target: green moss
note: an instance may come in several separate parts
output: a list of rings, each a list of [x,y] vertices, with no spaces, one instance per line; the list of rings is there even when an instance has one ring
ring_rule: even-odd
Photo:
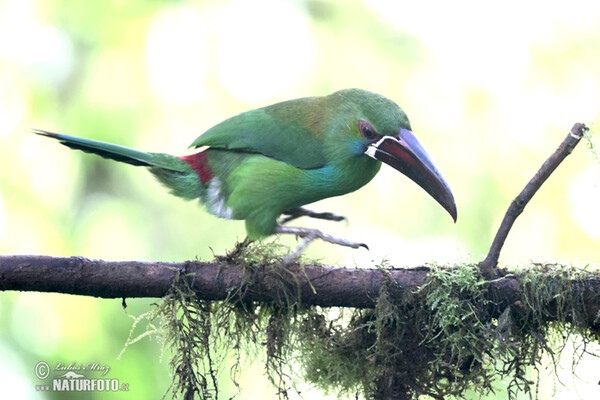
[[[596,132],[592,132],[588,130],[585,130],[583,134],[587,142],[587,146],[597,164],[600,166],[600,157],[598,154],[597,147],[594,140],[593,135],[597,133]]]
[[[394,295],[396,285],[391,282],[381,290],[375,310],[357,310],[347,325],[341,327],[313,317],[313,327],[300,333],[312,338],[310,352],[303,352],[306,371],[325,371],[318,374],[308,372],[305,377],[326,390],[336,389],[345,392],[360,390],[369,398],[386,398],[415,399],[424,394],[439,400],[451,396],[459,398],[469,389],[485,395],[490,393],[500,379],[508,379],[507,394],[512,399],[518,391],[534,393],[536,380],[529,377],[545,353],[550,354],[556,367],[555,356],[575,334],[580,336],[585,344],[596,339],[595,332],[589,332],[583,295],[591,273],[568,267],[533,265],[526,269],[513,272],[522,284],[522,299],[501,309],[490,300],[489,285],[482,281],[475,264],[451,268],[433,267],[427,281],[419,290],[404,296]]]
[[[536,367],[546,353],[554,360],[568,341],[576,334],[584,345],[597,338],[596,333],[589,330],[584,298],[592,273],[571,267],[534,264],[525,269],[514,271],[499,280],[517,278],[521,285],[521,297],[511,304],[503,304],[494,299],[489,283],[482,280],[475,264],[446,268],[432,266],[426,283],[414,292],[401,291],[392,279],[382,286],[374,309],[326,309],[301,305],[297,278],[279,262],[287,249],[276,246],[244,242],[226,256],[216,258],[226,269],[229,264],[244,265],[246,283],[232,292],[227,300],[219,302],[200,301],[188,285],[186,276],[180,276],[170,292],[157,307],[151,318],[161,327],[165,344],[173,356],[171,363],[174,378],[170,391],[174,397],[219,398],[218,371],[226,357],[233,357],[234,363],[229,375],[236,385],[242,357],[264,353],[267,375],[282,398],[286,398],[295,381],[308,381],[327,392],[370,398],[417,399],[424,395],[437,399],[452,397],[462,398],[469,389],[484,395],[498,389],[501,380],[509,383],[504,389],[511,399],[519,392],[527,392],[536,397]],[[243,299],[254,281],[268,279],[272,301],[265,303],[250,302]]]

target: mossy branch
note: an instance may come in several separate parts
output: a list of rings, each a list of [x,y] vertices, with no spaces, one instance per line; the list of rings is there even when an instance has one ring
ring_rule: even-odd
[[[336,268],[318,265],[282,265],[280,255],[267,245],[242,243],[226,256],[218,257],[212,262],[161,263],[121,262],[38,256],[0,256],[0,290],[49,291],[110,298],[163,297],[147,318],[163,337],[165,344],[174,356],[171,361],[174,378],[169,390],[174,397],[209,399],[219,398],[217,365],[232,353],[235,363],[230,373],[235,384],[240,372],[241,348],[254,355],[259,348],[266,353],[266,374],[276,387],[281,398],[287,398],[294,381],[304,379],[325,390],[343,395],[362,392],[366,398],[416,400],[422,393],[441,400],[451,394],[460,398],[467,388],[486,393],[494,390],[495,380],[508,377],[507,393],[511,399],[519,391],[532,391],[536,380],[531,372],[545,353],[555,357],[574,333],[583,339],[583,344],[599,340],[600,273],[568,266],[535,264],[510,272],[499,270],[500,277],[491,281],[484,280],[476,263],[447,267],[429,266],[407,269],[384,267],[373,269]],[[331,313],[323,307],[344,307],[343,311]],[[299,371],[292,371],[292,365],[301,367]],[[128,344],[139,340],[128,338]]]
[[[254,265],[252,269],[221,256],[213,262],[190,261],[181,263],[94,260],[81,257],[59,257],[24,255],[0,255],[0,290],[51,292],[109,298],[164,297],[169,291],[178,275],[189,275],[191,287],[201,300],[215,301],[228,299],[232,291],[238,291],[241,301],[278,302],[280,294],[273,290],[281,279],[281,270],[274,270],[272,265]],[[400,296],[417,290],[425,283],[431,267],[370,269],[344,268],[319,265],[295,265],[285,267],[289,274],[286,280],[293,281],[298,293],[298,303],[309,306],[367,308],[374,308],[381,288],[390,282],[394,282],[396,294]],[[521,299],[521,284],[517,276],[507,275],[501,278],[486,282],[489,295],[500,311]],[[600,309],[600,277],[600,273],[590,275],[586,304],[591,327]]]
[[[273,301],[277,295],[272,293],[273,280],[281,277],[269,274],[269,265],[249,271],[245,265],[237,264],[223,257],[212,262],[191,261],[180,263],[94,260],[81,257],[59,257],[24,255],[0,255],[0,290],[52,292],[108,298],[162,297],[167,294],[177,274],[192,276],[191,285],[202,300],[225,300],[232,290],[242,290],[244,301]],[[343,307],[372,308],[381,287],[390,276],[398,283],[398,287],[409,291],[417,288],[425,281],[429,268],[393,269],[370,269],[342,268],[318,265],[288,265],[287,269],[298,285],[301,304],[329,307]]]

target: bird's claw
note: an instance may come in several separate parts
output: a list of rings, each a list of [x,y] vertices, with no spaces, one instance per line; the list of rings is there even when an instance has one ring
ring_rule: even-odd
[[[362,247],[369,250],[369,247],[364,243],[351,242],[344,239],[334,237],[330,235],[315,229],[292,227],[276,226],[274,233],[281,234],[293,234],[304,239],[298,246],[295,251],[284,258],[284,263],[288,264],[297,259],[301,253],[313,240],[318,239],[334,244],[335,244],[356,249]]]

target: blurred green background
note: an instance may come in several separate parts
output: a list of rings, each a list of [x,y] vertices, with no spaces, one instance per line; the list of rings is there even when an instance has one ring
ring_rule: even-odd
[[[170,1],[112,0],[97,2],[54,0],[0,0],[0,219],[0,253],[90,257],[114,260],[181,261],[221,254],[245,237],[243,222],[217,219],[197,206],[169,195],[146,171],[70,150],[27,132],[37,128],[114,142],[150,151],[184,154],[189,143],[209,127],[239,112],[296,97],[327,94],[348,86],[377,91],[399,103],[409,115],[413,128],[452,187],[460,214],[456,225],[426,193],[396,171],[385,167],[369,185],[353,194],[320,202],[312,208],[348,215],[349,224],[321,223],[316,226],[340,237],[367,242],[372,251],[342,249],[313,243],[307,254],[330,264],[368,266],[387,258],[396,266],[412,266],[431,261],[454,262],[485,254],[506,207],[576,121],[588,123],[594,132],[600,111],[600,3],[581,0],[565,2],[391,1],[273,1]],[[130,392],[77,394],[71,398],[159,399],[169,386],[168,355],[161,358],[160,343],[145,339],[129,347],[120,360],[116,358],[128,336],[132,321],[121,308],[121,301],[52,294],[0,293],[0,398],[69,398],[63,394],[36,392],[34,368],[39,361],[64,364],[97,362],[111,367],[108,376],[130,384]],[[550,260],[597,265],[600,260],[600,169],[582,144],[534,198],[513,229],[504,248],[500,262],[511,265]],[[573,380],[568,356],[560,378],[566,386],[556,385],[543,364],[540,398],[599,398],[600,359],[586,357]],[[258,361],[250,362],[242,375],[240,399],[275,398]],[[127,312],[136,316],[150,309],[153,300],[130,299]],[[307,390],[308,399],[325,397],[322,393]],[[223,383],[226,397],[236,391]],[[494,398],[506,398],[501,389]]]

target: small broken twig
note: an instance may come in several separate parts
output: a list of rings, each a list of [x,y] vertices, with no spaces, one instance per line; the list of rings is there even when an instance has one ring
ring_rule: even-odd
[[[589,128],[582,123],[576,123],[567,136],[555,151],[545,162],[517,197],[511,203],[505,215],[493,241],[489,251],[486,257],[479,265],[480,270],[484,277],[491,278],[495,275],[495,269],[497,265],[500,253],[509,232],[514,222],[537,191],[558,166],[573,150],[580,141],[584,134]]]

